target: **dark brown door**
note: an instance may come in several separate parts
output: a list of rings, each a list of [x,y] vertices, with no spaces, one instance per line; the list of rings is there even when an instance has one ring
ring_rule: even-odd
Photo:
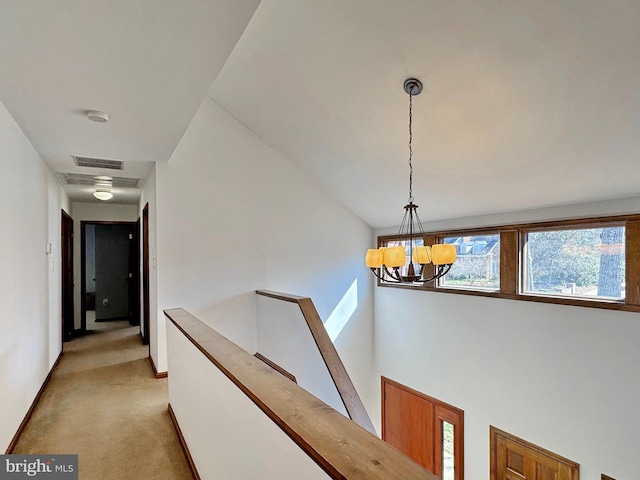
[[[74,316],[73,285],[73,219],[62,209],[61,214],[61,265],[62,287],[62,332],[63,342],[69,341],[72,337],[74,332]]]
[[[96,322],[112,319],[128,319],[131,325],[139,325],[139,319],[139,282],[135,279],[139,278],[137,262],[139,246],[136,240],[136,222],[105,221],[81,221],[81,332],[86,333],[87,327],[86,316],[87,310],[95,310]]]
[[[463,437],[463,411],[382,376],[382,438],[387,442],[428,470],[445,480],[463,480]]]
[[[130,251],[130,261],[129,270],[130,274],[129,289],[129,319],[131,325],[140,325],[140,277],[139,273],[140,269],[140,231],[141,225],[140,218],[138,218],[132,232],[132,239]]]
[[[142,219],[143,239],[143,325],[142,340],[143,344],[148,345],[149,343],[150,315],[149,280],[149,207],[148,202],[143,209]]]
[[[579,468],[578,464],[507,433],[499,430],[492,426],[490,430],[491,440],[491,480],[579,480]]]
[[[123,319],[130,319],[130,303],[132,280],[132,273],[130,269],[131,259],[131,252],[133,248],[133,231],[135,224],[131,222],[103,222],[95,226],[95,265],[96,321]]]

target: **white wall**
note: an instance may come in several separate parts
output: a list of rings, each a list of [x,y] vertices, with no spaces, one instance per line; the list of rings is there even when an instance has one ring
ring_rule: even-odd
[[[68,200],[61,186],[5,108],[0,102],[0,177],[0,203],[3,207],[2,227],[0,231],[0,262],[4,274],[0,276],[0,385],[0,450],[6,449],[62,348],[61,309],[61,209],[69,210]],[[45,254],[46,243],[51,243],[51,254]]]
[[[498,299],[377,287],[375,291],[375,347],[378,373],[465,410],[465,471],[467,480],[487,479],[489,470],[489,424],[581,463],[581,480],[598,480],[602,472],[618,479],[639,480],[640,462],[636,449],[640,443],[640,347],[640,315],[634,313]],[[593,215],[640,211],[640,199],[627,199],[619,201],[575,206],[444,222],[427,228],[459,228]],[[375,420],[381,419],[379,405]]]
[[[165,320],[161,310],[173,307],[182,307],[214,326],[222,333],[249,351],[256,349],[256,297],[253,290],[264,288],[312,297],[323,321],[328,319],[346,296],[353,308],[342,308],[333,316],[343,316],[342,322],[348,321],[336,341],[336,346],[366,405],[372,394],[372,277],[364,266],[362,258],[371,241],[372,229],[331,197],[298,168],[279,155],[210,99],[206,98],[168,163],[157,163],[158,297],[157,333],[152,341],[158,344],[154,359],[159,370],[166,370]]]
[[[289,479],[294,480],[318,480],[331,478],[268,417],[233,383],[182,334],[171,322],[167,322],[171,373],[169,377],[170,402],[200,476],[204,479],[247,480]]]
[[[81,221],[119,221],[134,222],[138,219],[137,205],[125,205],[106,203],[93,203],[73,202],[71,214],[74,222],[74,321],[76,330],[81,327]]]

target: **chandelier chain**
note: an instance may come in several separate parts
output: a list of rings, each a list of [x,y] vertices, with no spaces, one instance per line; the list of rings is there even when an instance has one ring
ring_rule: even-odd
[[[411,204],[413,202],[412,187],[413,172],[412,159],[413,154],[412,145],[412,97],[413,97],[412,93],[409,93],[409,98],[410,102],[409,107],[409,141],[408,145],[409,149],[409,199],[408,199]]]

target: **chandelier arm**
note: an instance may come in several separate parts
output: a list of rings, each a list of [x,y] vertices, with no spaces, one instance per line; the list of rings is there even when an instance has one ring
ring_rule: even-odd
[[[439,265],[438,268],[438,274],[437,278],[440,278],[446,275],[450,270],[452,266],[452,264],[448,264],[444,265]]]
[[[398,237],[402,237],[406,232],[405,232],[407,228],[407,224],[408,210],[407,206],[405,206],[405,211],[398,233]]]
[[[419,217],[418,210],[417,212],[418,207],[417,204],[414,213],[416,225],[418,229],[418,231],[414,233],[420,233],[421,237],[425,237],[425,232],[423,228],[422,223]]]
[[[414,233],[414,214],[416,211],[417,207],[411,202],[409,205],[408,215],[409,213],[409,250],[410,248],[409,257],[409,264],[412,268],[413,264],[413,253],[415,240]],[[413,270],[413,268],[410,269]]]
[[[448,264],[444,265],[438,265],[437,268],[437,273],[433,276],[429,278],[425,279],[416,280],[415,283],[424,283],[436,280],[446,275],[450,270],[453,264]]]
[[[382,276],[379,274],[380,268],[370,267],[370,269],[374,275],[375,276],[382,281],[390,283],[400,283],[400,281],[396,280],[392,280],[386,279]]]
[[[402,281],[401,275],[400,275],[398,267],[394,267],[394,273],[392,274],[389,270],[385,264],[381,267],[383,268],[386,275],[392,279],[391,283],[401,283]],[[382,279],[385,281],[390,281],[388,280]]]

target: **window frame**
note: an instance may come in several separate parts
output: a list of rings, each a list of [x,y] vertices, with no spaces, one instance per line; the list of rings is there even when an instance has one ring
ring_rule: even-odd
[[[572,295],[554,294],[548,294],[530,291],[525,290],[526,285],[527,265],[526,258],[528,254],[527,235],[530,233],[571,231],[615,227],[621,227],[625,228],[625,241],[626,239],[626,222],[619,222],[611,221],[602,223],[577,224],[568,226],[564,225],[557,227],[541,227],[521,229],[519,235],[519,242],[521,249],[522,260],[520,264],[519,282],[521,295],[548,298],[546,297],[574,300],[572,299],[584,300],[590,302],[616,303],[619,304],[625,303],[626,298],[619,299],[600,297],[592,297]],[[626,248],[625,250],[625,265],[626,263]]]
[[[636,312],[640,312],[640,214],[577,218],[542,222],[518,223],[476,228],[444,230],[424,232],[424,245],[433,245],[446,237],[500,234],[500,288],[496,291],[490,291],[460,287],[454,288],[436,285],[436,280],[420,285],[412,285],[384,283],[377,279],[377,286],[408,289],[442,293],[467,295],[554,304]],[[625,226],[625,281],[626,285],[625,298],[621,300],[556,296],[524,292],[523,265],[526,233],[533,231],[556,230],[568,230],[586,228],[601,228],[614,225]],[[406,239],[408,235],[378,235],[378,249],[388,241]]]
[[[444,238],[458,237],[491,236],[497,235],[499,237],[500,249],[502,245],[502,237],[499,229],[486,229],[482,230],[474,230],[473,233],[468,232],[464,232],[464,235],[460,235],[456,234],[452,235],[439,234],[435,236],[436,243],[444,243]],[[437,279],[435,287],[438,290],[457,290],[488,293],[499,293],[501,290],[501,284],[499,283],[498,289],[477,287],[473,288],[469,286],[459,286],[443,285],[439,279]],[[502,275],[502,271],[500,270],[498,275],[500,279]],[[500,263],[502,260],[502,255],[500,255]]]

